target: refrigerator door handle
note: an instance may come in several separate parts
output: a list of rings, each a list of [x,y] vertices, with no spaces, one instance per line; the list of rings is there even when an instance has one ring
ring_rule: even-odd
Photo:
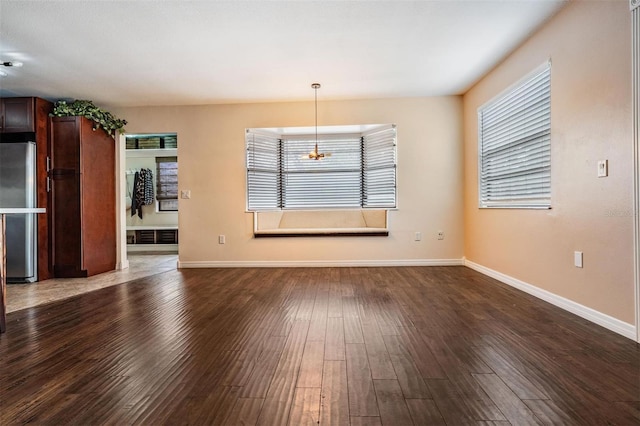
[[[48,176],[47,175],[46,182],[46,192],[50,192],[51,190],[51,178]]]
[[[51,169],[51,157],[47,156],[46,159],[46,170],[48,173]]]

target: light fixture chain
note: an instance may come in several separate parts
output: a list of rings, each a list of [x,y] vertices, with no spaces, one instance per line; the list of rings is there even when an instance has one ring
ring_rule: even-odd
[[[316,155],[318,152],[318,134],[317,121],[318,123],[317,116],[317,93],[318,85],[314,85],[315,101],[314,100],[315,106],[315,149]]]

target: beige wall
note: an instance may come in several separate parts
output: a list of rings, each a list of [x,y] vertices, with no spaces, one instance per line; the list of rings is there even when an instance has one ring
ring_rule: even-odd
[[[630,15],[627,1],[582,1],[571,3],[506,60],[464,95],[465,213],[465,255],[470,260],[631,324],[634,320],[632,189],[632,166]],[[552,210],[482,210],[478,208],[477,151],[477,108],[549,58],[552,62]],[[610,176],[606,178],[597,178],[596,165],[600,159],[609,159]],[[584,269],[573,267],[573,251],[584,251]]]
[[[179,228],[180,236],[179,262],[235,262],[290,261],[359,262],[373,260],[408,260],[461,259],[463,255],[462,184],[462,99],[455,97],[447,97],[318,102],[318,120],[320,125],[375,124],[396,123],[398,131],[398,209],[389,214],[390,237],[342,237],[253,239],[252,214],[246,212],[245,128],[313,125],[313,102],[215,105],[201,106],[120,108],[113,113],[128,120],[127,131],[135,133],[164,132],[177,132],[179,140],[179,188],[191,190],[191,200],[180,200]],[[414,242],[415,231],[423,232],[423,241]],[[445,231],[445,239],[439,242],[435,236],[439,230]],[[220,234],[226,235],[226,244],[220,246],[217,241]]]

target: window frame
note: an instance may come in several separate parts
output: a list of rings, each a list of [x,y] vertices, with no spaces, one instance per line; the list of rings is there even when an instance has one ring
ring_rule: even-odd
[[[312,210],[353,210],[382,209],[389,210],[397,208],[397,130],[395,124],[382,125],[323,126],[318,128],[318,139],[320,151],[332,152],[331,148],[322,148],[337,139],[352,139],[349,143],[357,141],[359,145],[359,154],[357,174],[359,183],[356,192],[359,197],[358,203],[351,205],[341,205],[337,203],[333,205],[286,205],[286,177],[297,172],[286,170],[287,147],[285,146],[288,140],[299,142],[301,139],[308,142],[313,149],[314,127],[268,128],[246,129],[245,148],[246,188],[246,212],[273,211]],[[388,202],[386,204],[367,202],[365,191],[365,173],[370,169],[366,169],[364,147],[368,143],[363,140],[373,134],[392,131],[392,137],[388,138],[387,150],[392,152],[392,164],[382,165],[389,169],[386,174],[387,193],[376,199]],[[252,205],[252,195],[255,190],[256,175],[261,172],[255,157],[251,157],[255,151],[255,145],[250,148],[250,144],[256,144],[256,136],[261,137],[276,138],[279,143],[278,159],[279,167],[276,180],[278,184],[277,192],[279,196],[274,198],[272,193],[269,198],[275,207],[262,207],[258,205]],[[320,161],[327,165],[338,155],[320,160],[305,160],[314,162]],[[372,185],[371,188],[379,189],[381,185]],[[317,173],[332,173],[332,170]],[[305,174],[305,172],[296,171],[300,174]],[[392,193],[392,201],[388,195]],[[273,144],[274,140],[267,142]]]
[[[156,212],[161,213],[178,212],[179,207],[178,203],[179,197],[179,190],[177,178],[178,162],[178,156],[155,156],[156,168],[155,180],[156,192]],[[160,171],[162,168],[158,165],[162,163],[175,163],[176,167],[175,197],[168,197],[164,195],[161,196],[160,185],[161,187],[161,175]],[[175,208],[162,208],[162,205],[165,201],[169,203],[175,203]],[[175,161],[165,161],[167,159],[175,159]],[[157,161],[162,158],[164,161]]]
[[[480,209],[551,209],[552,196],[551,177],[551,67],[551,59],[530,72],[487,102],[480,106],[477,111],[478,127],[478,204]],[[483,132],[483,113],[505,100],[536,80],[541,76],[547,80],[544,90],[543,96],[548,96],[548,106],[545,111],[547,123],[542,134],[530,140],[536,142],[535,151],[545,152],[545,144],[549,144],[546,156],[547,164],[541,167],[542,171],[543,187],[547,187],[543,197],[531,197],[528,201],[526,198],[520,199],[512,198],[508,200],[497,200],[483,197],[486,191],[486,179],[482,176],[486,175],[484,167],[485,153],[484,145],[485,139]],[[513,145],[509,148],[509,153],[517,152],[526,138],[518,138],[504,145]],[[513,191],[511,195],[520,195],[524,197],[524,188],[522,192]],[[521,176],[534,176],[534,173],[525,173]],[[527,111],[530,111],[531,104],[527,106]],[[521,130],[523,126],[517,126],[516,129]],[[528,95],[537,92],[531,91]],[[513,131],[513,126],[508,128]],[[534,187],[529,184],[529,188]],[[531,165],[529,160],[527,164]]]

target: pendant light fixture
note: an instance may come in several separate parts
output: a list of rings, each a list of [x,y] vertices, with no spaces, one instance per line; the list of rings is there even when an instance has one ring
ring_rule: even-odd
[[[314,83],[310,86],[314,89],[315,96],[314,100],[315,110],[315,147],[313,151],[306,155],[304,155],[300,158],[305,159],[319,160],[332,155],[329,153],[320,153],[318,150],[318,130],[317,107],[317,90],[322,86],[318,83]]]

